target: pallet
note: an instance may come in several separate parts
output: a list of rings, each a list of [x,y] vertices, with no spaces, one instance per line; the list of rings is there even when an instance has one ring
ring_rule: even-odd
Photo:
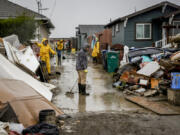
[[[125,99],[143,107],[159,115],[180,115],[180,107],[176,107],[170,104],[166,101],[158,101],[148,100],[148,98],[141,97],[137,96],[126,96]]]

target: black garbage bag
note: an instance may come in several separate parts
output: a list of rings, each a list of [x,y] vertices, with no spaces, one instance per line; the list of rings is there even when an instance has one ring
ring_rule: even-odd
[[[54,125],[52,125],[44,123],[41,123],[36,125],[26,128],[28,129],[24,129],[22,133],[23,135],[30,134],[34,134],[37,133],[35,134],[39,133],[37,134],[50,135],[59,135],[59,131],[57,127]]]

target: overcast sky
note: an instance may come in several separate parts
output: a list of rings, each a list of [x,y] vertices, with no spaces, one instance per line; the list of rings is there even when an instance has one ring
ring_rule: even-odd
[[[46,11],[43,11],[43,14],[50,18],[52,22],[55,26],[56,27],[52,32],[51,37],[70,37],[75,36],[75,27],[76,27],[80,24],[106,24],[110,21],[110,17],[113,20],[131,13],[135,11],[135,8],[137,11],[158,3],[164,1],[162,0],[42,0],[42,4],[43,8],[50,8]],[[37,11],[37,5],[36,0],[9,0],[16,3],[33,10]],[[180,0],[168,0],[171,2],[180,5]]]

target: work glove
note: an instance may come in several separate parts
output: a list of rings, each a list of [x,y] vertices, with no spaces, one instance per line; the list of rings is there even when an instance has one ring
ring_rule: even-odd
[[[89,71],[87,69],[83,71],[86,73]]]

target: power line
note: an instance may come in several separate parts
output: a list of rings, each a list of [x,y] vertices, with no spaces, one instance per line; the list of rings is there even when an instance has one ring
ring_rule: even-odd
[[[56,5],[56,0],[54,0],[54,5],[53,3],[52,11],[50,15],[50,20],[52,18]]]
[[[40,0],[36,0],[36,1],[38,8],[38,13],[42,15],[42,11],[44,10],[48,10],[48,8],[42,8],[42,1]],[[38,40],[40,40],[40,22],[38,20],[38,28],[37,32],[38,36]],[[42,17],[42,16],[41,15],[41,17]]]

